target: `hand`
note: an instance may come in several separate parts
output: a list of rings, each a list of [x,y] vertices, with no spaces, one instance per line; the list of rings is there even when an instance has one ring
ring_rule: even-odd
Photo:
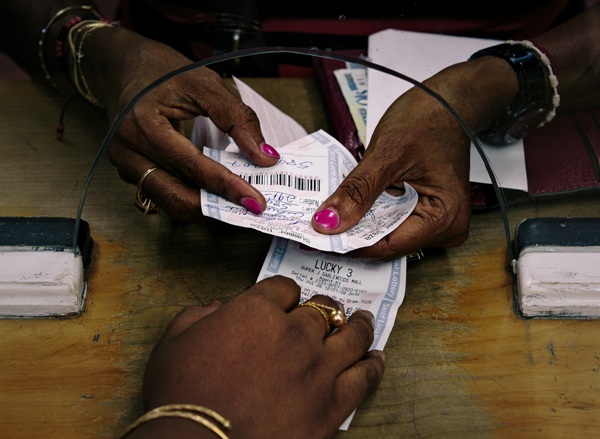
[[[144,193],[172,216],[183,221],[198,221],[201,216],[199,188],[204,188],[246,207],[255,213],[261,213],[266,207],[266,201],[261,193],[241,178],[206,156],[183,133],[183,122],[198,115],[208,116],[221,131],[228,133],[251,161],[261,166],[272,166],[278,161],[279,156],[275,149],[265,144],[256,114],[231,93],[217,74],[207,68],[200,68],[178,76],[161,85],[141,99],[123,121],[109,150],[109,156],[123,180],[136,185],[145,171],[155,166],[160,167],[144,180]],[[173,49],[123,29],[102,28],[89,34],[86,40],[85,53],[89,58],[86,71],[92,88],[106,105],[109,118],[113,120],[145,86],[166,74],[192,62]]]
[[[419,88],[413,88],[396,100],[386,112],[376,127],[363,159],[338,188],[320,207],[313,217],[312,225],[317,231],[327,234],[340,233],[354,226],[364,215],[383,191],[393,187],[402,188],[405,181],[419,193],[419,200],[412,214],[394,231],[372,246],[354,251],[355,256],[382,259],[392,259],[428,247],[448,247],[460,245],[467,239],[470,220],[469,175],[470,141],[466,133],[443,106]],[[445,99],[475,132],[487,126],[511,101],[517,89],[516,76],[508,64],[499,58],[485,57],[481,59],[455,65],[437,74],[425,83]]]
[[[299,438],[326,438],[332,435],[365,397],[381,380],[384,369],[382,354],[376,351],[367,352],[373,341],[372,315],[362,311],[355,312],[344,326],[332,333],[327,333],[323,316],[312,307],[297,307],[300,295],[300,287],[292,279],[276,276],[257,283],[244,293],[225,304],[214,303],[208,306],[187,308],[174,319],[153,351],[147,366],[144,382],[144,401],[147,409],[171,403],[197,404],[213,409],[232,422],[231,438],[259,438],[276,437]],[[187,421],[165,421],[165,430],[173,432],[173,427],[201,429]],[[311,301],[338,308],[337,303],[327,296],[314,296]],[[158,422],[153,420],[147,427],[153,430],[161,428]]]

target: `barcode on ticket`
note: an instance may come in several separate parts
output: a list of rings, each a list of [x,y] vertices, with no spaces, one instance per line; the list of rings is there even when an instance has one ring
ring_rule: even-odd
[[[283,186],[303,191],[316,192],[320,192],[321,188],[321,182],[319,178],[304,177],[283,173],[268,173],[264,174],[252,174],[254,175],[241,174],[240,176],[252,185],[265,185],[272,186],[276,185]]]

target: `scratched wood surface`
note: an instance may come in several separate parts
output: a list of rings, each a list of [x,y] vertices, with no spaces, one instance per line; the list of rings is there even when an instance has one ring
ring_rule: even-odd
[[[463,247],[433,253],[408,268],[406,297],[386,348],[387,370],[380,388],[359,409],[349,430],[338,434],[338,438],[503,437],[597,437],[600,433],[600,350],[598,346],[600,320],[526,320],[516,315],[500,213],[496,211],[474,216],[470,238]],[[95,243],[91,268],[87,274],[89,290],[84,313],[76,319],[0,320],[0,427],[4,438],[113,438],[141,412],[140,398],[141,378],[148,353],[168,322],[185,305],[233,298],[255,281],[271,237],[207,220],[195,225],[173,224],[166,215],[143,217],[132,205],[134,187],[121,182],[112,166],[104,158],[94,178],[83,215],[90,224]],[[0,81],[0,216],[74,216],[87,172],[108,126],[103,113],[80,102],[72,102],[67,111],[65,140],[55,141],[54,130],[63,101],[51,91],[25,81]],[[249,84],[311,131],[326,126],[315,84],[307,80],[248,80]],[[523,218],[537,216],[600,216],[600,194],[586,194],[557,200],[522,203],[510,207],[511,228]]]

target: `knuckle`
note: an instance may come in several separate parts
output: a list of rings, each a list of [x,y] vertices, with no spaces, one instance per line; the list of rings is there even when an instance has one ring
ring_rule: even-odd
[[[179,153],[172,154],[170,167],[175,171],[176,175],[180,177],[183,181],[198,185],[202,178],[201,160],[203,155],[199,150],[190,155],[189,151],[182,151]]]
[[[353,332],[354,336],[349,338],[348,344],[349,349],[355,352],[361,353],[365,353],[370,345],[372,344],[374,336],[373,332],[373,328],[367,322],[365,318],[355,318],[351,327]],[[348,329],[350,326],[346,326]]]
[[[422,218],[421,228],[420,233],[427,234],[437,230],[437,234],[431,235],[436,241],[445,241],[446,246],[457,246],[465,242],[469,235],[470,219],[470,210],[468,207],[464,208],[455,208],[444,203],[440,202]]]
[[[263,315],[265,309],[269,309],[273,306],[270,301],[266,299],[264,295],[260,294],[245,294],[240,302],[243,303],[243,308],[252,312],[250,314]]]
[[[303,341],[307,340],[308,336],[307,330],[307,326],[302,324],[299,322],[291,322],[287,324],[286,330],[283,334],[284,339],[285,343],[291,346],[296,345],[299,341]]]
[[[187,196],[180,193],[180,191],[170,190],[160,195],[160,203],[172,218],[186,222],[191,222],[198,221],[200,217],[200,209],[199,200]]]
[[[119,145],[115,143],[111,143],[111,144],[108,149],[108,156],[110,163],[118,168],[120,168],[121,163],[122,163]]]
[[[246,122],[258,123],[259,121],[258,117],[254,110],[246,104],[240,103],[238,106],[238,110],[242,119],[248,121]]]
[[[238,102],[233,108],[232,112],[233,116],[230,120],[234,121],[226,132],[232,136],[235,136],[237,131],[241,130],[244,131],[252,132],[252,128],[255,126],[259,126],[260,124],[258,117],[254,110],[242,102]]]
[[[285,276],[279,275],[275,275],[270,278],[272,282],[276,283],[275,288],[292,288],[297,289],[300,287],[299,286],[296,282],[296,281],[291,278]]]
[[[370,201],[369,194],[372,187],[372,179],[364,175],[354,175],[350,174],[342,183],[340,186],[340,190],[350,198],[356,205],[362,205]]]
[[[370,363],[363,363],[363,368],[367,390],[375,389],[378,385],[381,379],[382,374],[378,368],[374,365]]]

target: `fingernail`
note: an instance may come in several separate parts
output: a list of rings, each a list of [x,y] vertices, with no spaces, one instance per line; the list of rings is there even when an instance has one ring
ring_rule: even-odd
[[[316,223],[325,228],[332,230],[338,227],[340,221],[337,213],[331,209],[324,209],[314,214],[313,218]]]
[[[251,212],[258,215],[262,213],[262,209],[259,203],[254,199],[249,197],[245,197],[241,199],[241,204]]]
[[[280,159],[281,157],[279,153],[271,146],[265,143],[261,145],[261,149],[266,155]]]

